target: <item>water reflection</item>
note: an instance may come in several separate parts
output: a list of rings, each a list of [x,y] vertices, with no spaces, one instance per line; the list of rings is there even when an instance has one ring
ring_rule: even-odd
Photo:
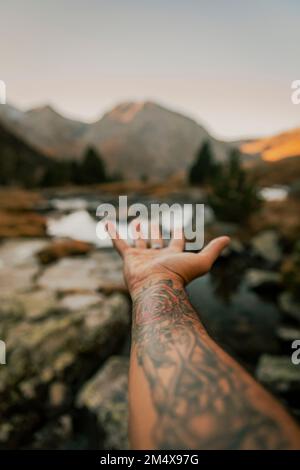
[[[253,291],[249,290],[244,282],[240,282],[235,291],[231,291],[231,295],[224,298],[220,293],[220,288],[217,287],[223,283],[219,278],[219,284],[213,275],[209,274],[193,281],[187,288],[188,294],[193,305],[211,336],[221,343],[228,352],[233,353],[236,357],[246,359],[254,362],[261,353],[275,353],[279,350],[279,345],[275,330],[279,327],[280,313],[274,304],[263,299]],[[222,286],[225,291],[227,288],[228,283]]]
[[[285,200],[288,196],[289,188],[286,186],[273,186],[271,187],[266,187],[261,189],[260,194],[263,199],[267,201],[280,201]]]

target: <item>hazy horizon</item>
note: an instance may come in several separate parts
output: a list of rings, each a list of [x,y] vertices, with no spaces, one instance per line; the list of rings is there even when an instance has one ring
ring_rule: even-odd
[[[150,2],[133,0],[105,2],[101,0],[66,0],[47,2],[11,0],[1,7],[1,15],[4,19],[0,33],[0,51],[1,57],[0,78],[6,82],[8,101],[18,108],[26,109],[48,104],[67,117],[88,122],[94,121],[119,103],[126,101],[152,101],[192,118],[208,129],[216,137],[227,140],[264,136],[300,126],[300,105],[293,105],[290,98],[292,81],[300,78],[296,59],[298,55],[297,46],[300,42],[298,20],[300,16],[300,3],[293,0],[287,0],[284,4],[278,0],[254,1],[248,4],[233,0],[225,2],[163,0]]]

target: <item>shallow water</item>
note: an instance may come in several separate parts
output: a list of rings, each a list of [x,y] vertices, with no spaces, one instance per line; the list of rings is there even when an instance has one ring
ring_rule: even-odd
[[[266,187],[261,189],[260,194],[263,199],[267,201],[281,201],[286,199],[288,195],[288,187],[286,186],[274,186],[272,187]]]
[[[262,353],[276,353],[278,349],[278,339],[276,336],[276,330],[279,326],[280,314],[275,304],[261,297],[256,293],[248,288],[242,280],[230,295],[222,296],[219,287],[220,279],[212,274],[207,275],[197,279],[188,285],[187,290],[190,300],[210,334],[222,344],[225,349],[237,356],[246,359],[255,359]]]

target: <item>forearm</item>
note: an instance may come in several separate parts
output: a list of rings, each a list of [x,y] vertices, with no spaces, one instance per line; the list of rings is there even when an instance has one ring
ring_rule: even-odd
[[[299,430],[284,409],[208,336],[190,303],[179,279],[162,278],[153,280],[134,289],[132,293],[133,303],[133,335],[131,357],[129,395],[130,407],[130,430],[132,448],[161,448],[165,449],[192,448],[200,449],[295,448],[300,447]]]

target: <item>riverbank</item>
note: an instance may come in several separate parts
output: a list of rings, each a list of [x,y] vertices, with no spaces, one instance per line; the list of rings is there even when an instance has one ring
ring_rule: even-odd
[[[0,448],[86,448],[123,449],[128,446],[127,429],[127,378],[130,337],[131,306],[122,275],[122,262],[112,248],[99,248],[95,244],[64,237],[51,237],[48,232],[48,221],[55,216],[59,219],[83,210],[91,217],[96,200],[114,200],[115,194],[86,191],[85,196],[73,190],[63,197],[62,190],[50,194],[0,191],[0,209],[11,218],[10,226],[1,218],[0,271],[0,336],[7,344],[7,365],[0,365]],[[268,201],[247,227],[221,222],[211,217],[207,226],[207,240],[214,235],[228,232],[232,238],[231,246],[215,266],[211,274],[195,281],[188,288],[191,300],[211,334],[253,374],[285,403],[296,417],[300,416],[299,394],[300,368],[291,362],[291,342],[300,338],[300,310],[297,295],[299,283],[299,254],[296,242],[299,235],[299,200],[289,199],[284,201]],[[201,197],[192,188],[190,194],[184,189],[184,200],[196,200]],[[70,205],[74,198],[88,205],[80,209]],[[38,230],[32,235],[34,216],[40,221]],[[152,193],[142,196],[149,202],[156,197]],[[172,202],[175,193],[163,196]],[[8,226],[15,231],[3,232]]]

